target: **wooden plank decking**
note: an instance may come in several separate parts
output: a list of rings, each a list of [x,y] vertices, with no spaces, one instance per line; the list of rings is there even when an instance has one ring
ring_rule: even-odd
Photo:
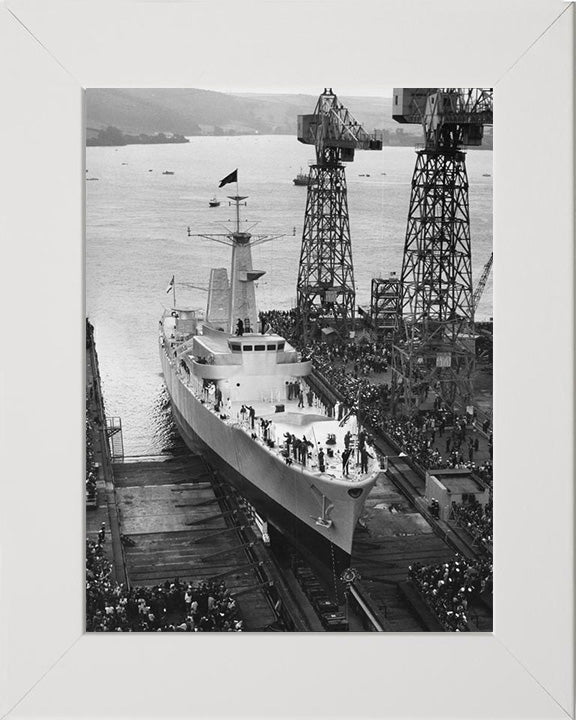
[[[122,533],[130,539],[125,546],[126,569],[130,583],[138,585],[152,585],[172,581],[175,577],[195,583],[219,576],[237,598],[246,630],[259,630],[274,622],[275,617],[260,583],[257,568],[247,557],[243,542],[233,527],[242,521],[220,511],[207,468],[201,458],[189,455],[180,458],[148,462],[120,463],[114,465],[116,497]]]

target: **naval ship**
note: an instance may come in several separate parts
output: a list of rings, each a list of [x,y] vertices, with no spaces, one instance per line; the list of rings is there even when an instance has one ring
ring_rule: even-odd
[[[165,310],[159,324],[159,346],[162,369],[176,426],[188,448],[199,454],[249,501],[266,525],[277,531],[309,560],[339,573],[349,565],[353,534],[367,496],[381,470],[374,447],[370,447],[353,414],[349,413],[340,421],[311,392],[305,381],[312,370],[312,361],[304,358],[285,338],[273,332],[259,332],[255,282],[265,273],[252,267],[252,250],[256,238],[240,228],[240,205],[248,196],[228,196],[236,211],[235,229],[216,239],[231,246],[230,277],[226,268],[211,269],[206,313],[204,320],[193,310],[177,306]]]

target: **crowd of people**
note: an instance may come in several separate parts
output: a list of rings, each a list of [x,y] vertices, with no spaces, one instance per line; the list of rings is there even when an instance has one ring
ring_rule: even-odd
[[[360,407],[362,412],[367,413],[375,412],[380,413],[389,406],[390,394],[388,385],[383,383],[372,383],[367,378],[366,369],[376,372],[376,362],[370,365],[364,364],[373,361],[365,359],[360,366],[357,361],[353,361],[353,367],[349,367],[350,361],[338,361],[331,349],[321,346],[316,350],[313,346],[309,346],[304,349],[303,354],[314,358],[314,367],[329,383],[336,387],[344,399],[345,404],[350,407]],[[371,351],[366,350],[366,355],[359,357],[372,358]]]
[[[90,418],[90,408],[91,402],[95,397],[94,387],[90,386],[86,391],[86,426],[85,430],[86,438],[86,478],[85,483],[86,497],[86,501],[91,503],[95,501],[96,495],[97,469],[95,463],[95,456],[93,444],[94,430],[93,424]],[[93,333],[94,328],[86,317],[86,351],[92,350],[94,341]]]
[[[236,601],[223,583],[209,580],[196,585],[182,581],[178,578],[152,587],[133,587],[129,589],[111,579],[111,564],[104,555],[105,531],[104,525],[100,531],[96,542],[86,541],[86,630],[90,632],[171,632],[175,631],[198,632],[243,632],[243,624]]]
[[[93,439],[94,431],[91,422],[87,415],[86,420],[86,480],[85,484],[86,492],[86,500],[89,502],[93,502],[96,498],[97,468],[95,462],[95,456],[93,444]]]
[[[339,367],[356,379],[369,377],[373,374],[379,374],[387,372],[391,360],[390,351],[380,342],[370,342],[364,339],[357,343],[353,342],[328,344],[315,342],[308,349],[314,356],[317,362],[334,367]]]
[[[286,311],[278,310],[259,311],[260,330],[264,333],[270,330],[279,334],[296,347],[295,342],[297,342],[296,335],[300,318],[301,317],[296,307]]]
[[[388,384],[372,382],[368,379],[371,373],[386,373],[391,361],[390,350],[381,343],[361,341],[357,343],[345,341],[327,344],[314,340],[303,346],[298,331],[299,315],[297,309],[286,311],[273,310],[259,313],[262,330],[270,329],[284,336],[301,351],[304,359],[313,358],[315,368],[341,395],[347,408],[358,413],[363,423],[376,433],[382,431],[392,438],[423,469],[437,468],[466,467],[477,473],[492,488],[492,436],[490,432],[488,446],[491,460],[481,463],[477,462],[479,443],[478,437],[469,432],[469,419],[464,415],[458,416],[443,407],[438,397],[433,410],[418,415],[414,418],[391,418],[386,412],[390,406],[390,389]],[[489,420],[482,425],[483,433],[489,433]],[[441,452],[437,438],[443,438],[444,446]],[[431,391],[426,387],[426,395]]]
[[[434,445],[432,437],[418,426],[415,419],[383,417],[378,422],[379,429],[384,430],[400,447],[403,452],[408,455],[419,465],[425,469],[445,467],[446,462]]]
[[[313,340],[304,345],[299,329],[299,321],[300,317],[296,308],[286,311],[272,310],[258,313],[262,331],[271,330],[286,338],[292,345],[302,352],[304,357],[313,357],[316,366],[338,367],[357,379],[361,377],[365,378],[375,373],[385,373],[389,366],[391,358],[389,349],[380,342],[371,342],[364,339],[359,342],[344,342],[326,343]]]
[[[427,566],[417,563],[409,567],[409,577],[428,606],[433,612],[446,631],[466,632],[470,630],[469,620],[470,606],[480,593],[492,593],[492,562],[482,560],[472,561],[456,556],[453,560],[439,565]]]
[[[421,467],[426,470],[433,468],[467,468],[473,471],[492,488],[492,463],[489,459],[481,463],[476,462],[480,442],[477,432],[466,426],[466,416],[458,416],[443,410],[419,414],[411,418],[393,418],[380,415],[379,418],[374,418],[374,429],[382,430],[397,443],[404,452]],[[445,449],[444,454],[438,449],[439,445]]]
[[[493,515],[491,502],[484,506],[476,501],[464,504],[453,504],[453,510],[456,521],[470,533],[475,540],[487,546],[492,544],[493,538]]]
[[[493,465],[492,460],[488,460],[483,463],[475,466],[474,470],[479,477],[492,489],[493,485]]]

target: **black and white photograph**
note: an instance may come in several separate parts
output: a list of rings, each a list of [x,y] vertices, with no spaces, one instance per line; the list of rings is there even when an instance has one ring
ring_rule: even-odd
[[[563,0],[185,0],[6,0],[0,3],[0,207],[1,295],[7,321],[0,364],[0,718],[341,718],[557,720],[576,716],[574,676],[574,347],[574,121],[576,4]],[[227,638],[184,639],[174,633],[233,633]]]
[[[304,87],[296,93],[177,89],[88,89],[86,93],[86,631],[91,632],[492,632],[492,499],[493,477],[492,384],[492,170],[493,94],[491,88],[389,88],[376,95]]]

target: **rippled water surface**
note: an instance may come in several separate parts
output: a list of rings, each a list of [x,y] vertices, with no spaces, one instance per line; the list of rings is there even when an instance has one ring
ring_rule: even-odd
[[[187,237],[188,225],[193,233],[224,233],[232,214],[225,195],[235,193],[235,184],[217,190],[218,181],[234,169],[239,168],[239,191],[248,197],[243,215],[253,234],[284,234],[283,238],[253,248],[254,266],[267,272],[256,288],[259,308],[289,308],[294,301],[307,188],[293,186],[292,177],[313,158],[313,149],[288,136],[195,137],[186,145],[129,146],[120,148],[87,147],[86,176],[99,178],[86,183],[86,273],[87,313],[94,325],[107,413],[122,417],[126,455],[158,454],[171,445],[173,438],[157,350],[157,326],[162,310],[172,302],[165,289],[174,273],[177,284],[177,304],[204,309],[207,293],[191,286],[206,286],[210,267],[229,266],[229,248],[199,237]],[[411,148],[386,148],[381,152],[357,152],[355,161],[347,167],[348,198],[358,303],[369,304],[371,277],[400,270],[415,153]],[[478,278],[492,248],[492,177],[492,151],[468,151],[467,159],[470,193],[471,225],[474,281]],[[479,318],[492,316],[492,284],[490,279],[479,309]],[[210,210],[208,200],[216,194],[223,204]],[[174,171],[175,175],[161,175],[164,170]]]

